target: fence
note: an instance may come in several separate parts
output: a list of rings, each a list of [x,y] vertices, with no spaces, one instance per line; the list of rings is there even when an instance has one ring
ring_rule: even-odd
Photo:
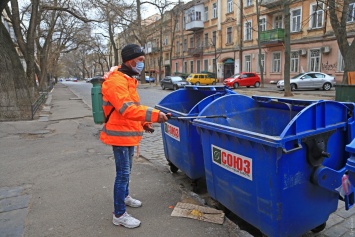
[[[47,89],[46,91],[42,92],[40,92],[40,96],[37,99],[31,106],[31,118],[33,121],[34,117],[34,116],[37,111],[44,102],[48,94],[48,92],[50,92],[53,88],[53,84],[51,84]]]

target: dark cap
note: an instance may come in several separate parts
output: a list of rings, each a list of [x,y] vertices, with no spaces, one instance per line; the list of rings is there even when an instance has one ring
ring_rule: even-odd
[[[121,52],[122,60],[124,62],[125,62],[138,57],[140,56],[144,56],[145,54],[142,48],[139,46],[135,44],[128,44],[123,48]]]

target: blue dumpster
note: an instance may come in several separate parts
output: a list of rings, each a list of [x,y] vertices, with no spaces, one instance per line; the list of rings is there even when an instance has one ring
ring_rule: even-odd
[[[237,215],[257,228],[264,234],[271,237],[299,236],[311,230],[315,232],[323,230],[329,215],[337,209],[339,193],[336,189],[342,184],[342,178],[346,171],[355,172],[355,155],[354,162],[346,161],[349,157],[349,151],[355,150],[355,129],[352,106],[333,101],[305,101],[260,97],[251,98],[241,95],[228,95],[213,101],[201,111],[200,116],[206,116],[224,110],[226,117],[210,119],[198,118],[193,121],[193,125],[197,127],[202,142],[207,186],[209,195]],[[349,207],[354,203],[353,192],[349,197]],[[355,183],[353,178],[350,182]]]
[[[171,172],[175,172],[179,169],[187,175],[191,179],[195,180],[200,178],[204,178],[204,169],[201,140],[195,128],[192,124],[193,116],[197,116],[201,111],[205,107],[214,100],[228,94],[234,94],[236,93],[223,86],[185,86],[185,89],[180,89],[169,94],[154,107],[165,113],[171,113],[172,117],[179,117],[179,119],[171,119],[167,122],[161,125],[162,134],[165,156],[169,163]]]

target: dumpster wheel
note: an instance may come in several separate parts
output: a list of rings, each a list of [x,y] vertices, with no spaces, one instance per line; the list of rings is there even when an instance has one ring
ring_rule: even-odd
[[[313,233],[318,233],[325,229],[326,225],[326,222],[324,222],[324,223],[315,228],[311,230]]]
[[[169,162],[169,167],[171,168],[169,168],[172,173],[175,173],[179,170],[178,167],[177,167],[173,164]]]

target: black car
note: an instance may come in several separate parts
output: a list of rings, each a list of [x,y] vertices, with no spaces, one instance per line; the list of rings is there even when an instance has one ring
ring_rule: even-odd
[[[176,90],[183,87],[188,84],[186,81],[186,80],[179,76],[166,76],[160,83],[163,90],[168,89],[172,89]]]

